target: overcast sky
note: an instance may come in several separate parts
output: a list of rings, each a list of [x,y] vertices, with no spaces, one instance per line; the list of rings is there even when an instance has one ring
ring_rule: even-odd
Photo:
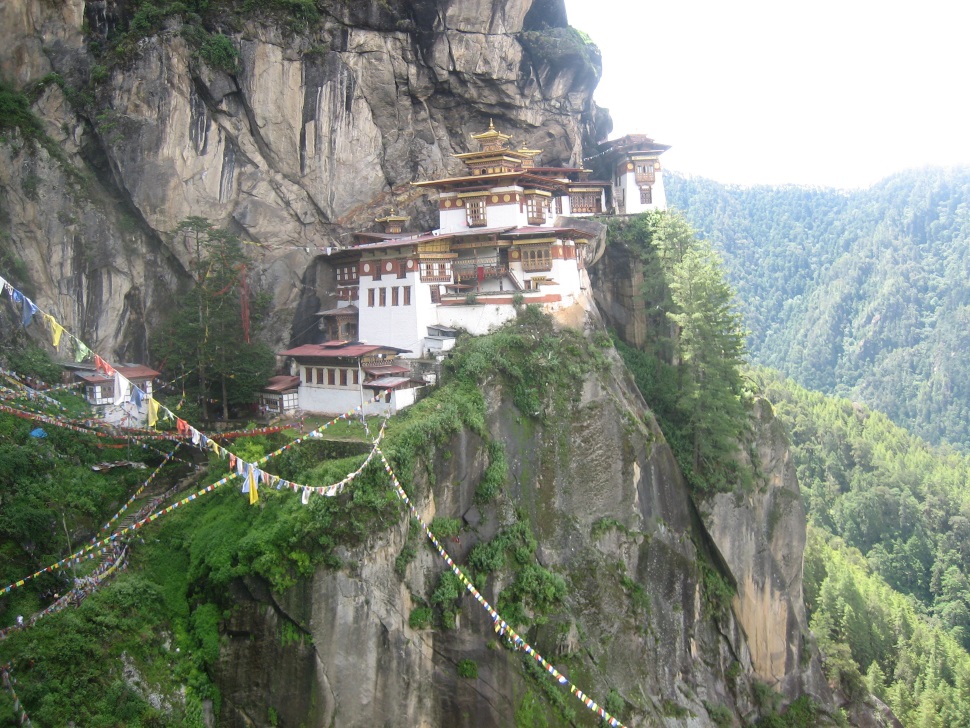
[[[604,72],[594,99],[610,110],[614,123],[613,137],[639,131],[674,147],[662,157],[667,168],[730,183],[790,183],[844,187],[866,186],[894,172],[918,166],[970,164],[970,3],[965,0],[924,0],[904,3],[897,0],[816,0],[810,3],[781,0],[565,0],[570,24],[588,33],[602,51]]]

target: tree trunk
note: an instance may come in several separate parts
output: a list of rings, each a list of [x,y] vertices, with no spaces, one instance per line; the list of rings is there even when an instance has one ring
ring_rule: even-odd
[[[200,361],[198,371],[200,389],[200,393],[202,409],[202,417],[205,422],[209,419],[208,386],[206,376],[205,367],[200,356]]]

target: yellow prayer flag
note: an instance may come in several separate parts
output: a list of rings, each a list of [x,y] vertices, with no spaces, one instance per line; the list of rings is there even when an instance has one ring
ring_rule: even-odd
[[[254,469],[251,468],[248,475],[249,483],[249,503],[252,505],[258,502],[258,491],[257,480],[254,473]]]
[[[148,425],[150,427],[154,427],[158,418],[158,403],[153,399],[155,398],[149,396],[148,399],[147,413]]]
[[[55,349],[59,347],[59,341],[64,331],[64,327],[57,322],[52,315],[48,314],[43,315],[51,330],[53,345]]]

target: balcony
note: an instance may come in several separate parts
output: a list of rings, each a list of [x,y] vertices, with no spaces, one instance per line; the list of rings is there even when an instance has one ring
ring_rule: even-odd
[[[456,281],[478,280],[480,270],[482,279],[498,278],[508,274],[508,265],[495,256],[471,261],[454,262],[453,269]]]
[[[597,214],[602,213],[602,200],[599,195],[587,194],[574,194],[570,196],[570,209],[572,214]]]
[[[537,258],[523,259],[522,264],[523,271],[530,272],[543,272],[552,270],[552,261],[550,257],[535,257]]]

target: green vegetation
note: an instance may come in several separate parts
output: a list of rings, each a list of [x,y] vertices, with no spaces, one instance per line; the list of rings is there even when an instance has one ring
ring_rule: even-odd
[[[238,30],[244,20],[257,16],[264,20],[276,23],[289,32],[307,31],[319,23],[322,16],[315,0],[238,0],[228,3],[215,3],[208,0],[136,0],[130,4],[127,27],[111,31],[106,39],[91,39],[89,46],[92,52],[101,59],[104,73],[92,71],[91,81],[97,82],[107,77],[106,64],[122,62],[132,57],[140,40],[162,31],[166,24],[174,20],[180,21],[182,34],[199,58],[210,67],[232,73],[238,71],[238,54],[230,38],[221,31],[227,26]]]
[[[968,350],[968,270],[970,266],[970,169],[924,169],[897,174],[865,190],[842,191],[791,187],[726,187],[703,179],[666,176],[667,196],[724,254],[728,276],[739,291],[753,360],[779,370],[806,387],[863,401],[932,443],[948,442],[966,451],[970,446],[970,360],[960,354]]]
[[[230,38],[220,33],[215,35],[209,35],[203,40],[199,50],[200,56],[213,68],[222,70],[232,74],[238,70],[238,53]]]
[[[45,618],[27,632],[15,634],[0,644],[0,660],[14,659],[19,691],[38,725],[65,725],[73,718],[85,724],[164,725],[201,725],[201,699],[219,699],[207,675],[218,654],[220,625],[231,605],[226,587],[237,577],[260,576],[281,592],[311,572],[316,562],[340,566],[332,551],[337,545],[358,543],[375,529],[398,519],[399,507],[381,468],[372,467],[356,480],[342,498],[315,498],[305,507],[291,493],[263,490],[260,508],[251,508],[231,485],[167,516],[135,547],[131,569],[83,603],[82,607]],[[69,553],[68,533],[75,546],[86,538],[135,490],[146,471],[113,470],[103,475],[90,472],[89,464],[106,458],[96,438],[52,427],[40,441],[27,435],[33,423],[0,414],[0,567],[5,584]],[[276,461],[282,475],[312,484],[330,484],[361,463],[360,456],[321,462],[289,450]],[[162,693],[179,684],[190,687],[185,707],[156,710],[123,685],[119,655],[124,652],[144,677]],[[0,625],[10,625],[18,614],[29,614],[47,604],[44,595],[65,589],[59,577],[46,574],[0,601]],[[232,449],[252,460],[284,441],[280,435],[237,440]],[[213,458],[208,479],[215,480],[225,472],[226,462]],[[292,628],[280,633],[285,645],[303,639],[299,630]],[[116,591],[140,602],[137,610],[117,601]],[[396,426],[402,438],[421,424],[414,422]],[[121,449],[122,458],[134,455]],[[310,449],[327,443],[309,443]]]
[[[538,548],[538,544],[527,522],[519,520],[504,529],[490,541],[477,544],[469,553],[468,564],[475,572],[477,581],[479,576],[484,576],[508,566],[515,568],[525,567],[534,561],[534,552]]]
[[[252,403],[258,388],[265,384],[276,364],[272,350],[257,340],[258,329],[268,309],[268,297],[247,289],[247,259],[239,238],[225,230],[216,229],[205,218],[193,217],[181,222],[177,232],[193,257],[192,266],[195,284],[172,313],[158,341],[156,354],[165,364],[165,372],[178,376],[187,375],[184,386],[192,395],[202,419],[210,420],[210,402],[220,402],[223,419],[230,419],[229,407]]]
[[[456,538],[460,532],[462,527],[462,523],[460,519],[441,517],[435,517],[429,527],[432,532],[439,541]]]
[[[675,702],[668,699],[664,699],[660,707],[661,715],[674,718],[684,718],[689,715],[689,711]]]
[[[465,592],[465,587],[455,574],[451,571],[443,571],[440,576],[436,587],[430,598],[431,604],[439,610],[441,625],[446,629],[454,629],[460,605],[459,601]]]
[[[730,709],[724,706],[711,704],[704,700],[704,706],[712,722],[719,728],[731,728],[734,724],[734,716]]]
[[[411,612],[409,616],[409,626],[413,629],[424,629],[432,625],[433,611],[427,607],[416,607]]]
[[[501,592],[498,601],[497,608],[508,623],[514,627],[533,624],[541,624],[546,621],[545,617],[561,608],[567,591],[563,577],[548,570],[538,564],[532,563],[516,571],[512,585]]]
[[[44,382],[52,385],[60,383],[63,369],[55,363],[48,353],[33,341],[25,336],[5,353],[7,368],[19,374],[34,377]]]
[[[407,570],[407,566],[412,562],[417,555],[417,549],[419,544],[424,541],[424,535],[419,522],[412,518],[409,524],[408,536],[404,546],[395,560],[395,571],[400,578],[405,578]]]
[[[40,121],[32,111],[30,101],[26,94],[16,90],[5,82],[0,79],[0,138],[5,137],[5,132],[17,130],[27,139],[38,139],[43,133],[43,129]]]
[[[477,679],[478,675],[478,665],[474,660],[468,659],[462,659],[457,666],[457,671],[459,676],[466,679]]]
[[[344,568],[340,550],[364,546],[368,540],[400,522],[404,511],[381,466],[374,462],[336,498],[311,498],[306,507],[292,493],[263,488],[255,508],[231,484],[205,495],[138,531],[130,568],[76,609],[45,618],[35,627],[0,642],[0,662],[13,661],[19,693],[38,724],[198,726],[202,724],[202,701],[212,699],[218,714],[221,698],[211,679],[226,622],[238,605],[231,595],[241,580],[262,581],[279,595],[320,568]],[[575,332],[556,332],[550,321],[535,310],[523,309],[521,318],[492,337],[461,340],[441,385],[430,395],[390,421],[383,449],[406,491],[412,495],[434,483],[435,463],[463,429],[480,436],[489,463],[478,487],[483,504],[499,497],[508,466],[501,446],[492,443],[485,425],[483,386],[504,387],[530,422],[542,421],[557,410],[568,413],[576,401],[575,378],[607,365],[601,351]],[[52,428],[46,441],[29,439],[30,422],[0,415],[0,575],[12,581],[62,557],[69,550],[64,522],[72,541],[85,541],[140,483],[143,472],[116,470],[96,476],[88,464],[106,458],[96,439]],[[505,587],[497,601],[516,624],[537,625],[563,607],[565,581],[536,563],[536,539],[522,515],[487,544],[477,546],[468,573],[483,581],[499,571]],[[364,458],[356,443],[308,442],[273,459],[273,473],[310,485],[329,485],[358,467]],[[418,596],[408,622],[415,629],[452,625],[466,591],[451,571],[444,569],[431,594]],[[0,601],[0,627],[42,607],[63,582],[46,574]],[[250,461],[288,441],[285,434],[240,438],[232,450]],[[567,695],[539,669],[535,678],[558,712],[575,716]],[[124,682],[124,663],[137,671],[145,685],[168,701],[160,711]],[[414,522],[394,568],[404,575],[423,536]],[[305,625],[288,622],[276,634],[281,649],[295,648],[305,639]],[[198,485],[217,480],[228,471],[228,462],[210,455],[207,471]],[[437,518],[434,529],[445,539],[462,531],[459,518]],[[540,387],[548,404],[521,385],[521,376]],[[547,708],[523,712],[542,726]],[[25,357],[38,370],[49,364],[33,354]],[[60,508],[48,506],[53,492]],[[543,411],[527,410],[538,401]],[[186,686],[184,704],[177,691]],[[213,269],[210,280],[224,274]]]
[[[814,702],[806,696],[800,697],[794,701],[780,714],[777,710],[777,694],[769,687],[757,681],[754,685],[755,691],[755,700],[761,709],[767,713],[755,723],[756,728],[814,728],[819,725],[820,712]]]
[[[813,527],[806,553],[806,574],[812,573],[811,590],[817,595],[812,606],[811,624],[820,649],[826,655],[825,668],[830,681],[837,682],[851,699],[861,699],[870,690],[884,699],[904,725],[967,725],[970,720],[970,706],[965,696],[970,680],[970,655],[942,625],[928,617],[917,603],[893,590],[878,575],[872,574],[860,553]]]
[[[595,347],[579,332],[572,330],[557,331],[551,319],[535,306],[526,306],[515,321],[489,336],[465,338],[447,362],[447,373],[455,379],[480,389],[496,383],[509,391],[515,405],[524,416],[542,423],[552,414],[563,415],[580,397],[574,383],[591,371],[604,371],[607,363],[602,351]]]
[[[575,65],[592,77],[598,80],[601,74],[602,66],[601,54],[598,48],[591,40],[588,35],[572,27],[556,27],[533,31],[525,31],[519,34],[520,42],[536,63],[545,63],[557,68],[569,65]]]
[[[735,590],[721,574],[705,562],[700,560],[701,578],[701,583],[703,591],[705,613],[710,616],[716,616],[727,615],[730,610],[731,603],[735,594]]]
[[[25,142],[27,151],[32,154],[38,145],[44,148],[52,158],[60,164],[64,172],[75,182],[81,178],[80,173],[69,163],[63,150],[47,133],[41,120],[34,113],[31,107],[49,83],[57,83],[65,90],[65,94],[72,103],[80,100],[70,95],[59,74],[49,74],[25,89],[19,90],[0,77],[0,144],[10,141],[9,132],[17,132]],[[26,171],[21,183],[25,196],[34,201],[39,200],[39,191],[40,177],[31,169]],[[10,253],[2,253],[6,258]]]
[[[721,273],[720,262],[710,246],[697,238],[683,219],[675,215],[657,212],[609,222],[609,244],[624,244],[640,255],[644,272],[643,297],[653,335],[642,352],[617,341],[617,347],[654,412],[689,481],[697,491],[731,490],[747,476],[737,465],[738,450],[747,425],[748,402],[741,371],[745,351],[739,316],[733,309],[733,295]]]
[[[502,444],[497,441],[491,441],[488,446],[489,456],[489,463],[475,491],[475,500],[477,504],[482,505],[492,502],[498,495],[501,489],[505,485],[508,474],[508,465]]]
[[[933,448],[894,424],[886,416],[849,401],[829,398],[807,390],[768,372],[757,373],[765,392],[789,432],[802,493],[812,523],[805,555],[805,595],[813,631],[823,654],[829,679],[841,685],[847,695],[860,701],[869,691],[883,698],[905,725],[964,725],[970,718],[964,687],[970,683],[970,608],[965,523],[970,504],[965,484],[970,481],[970,459],[947,448]]]

